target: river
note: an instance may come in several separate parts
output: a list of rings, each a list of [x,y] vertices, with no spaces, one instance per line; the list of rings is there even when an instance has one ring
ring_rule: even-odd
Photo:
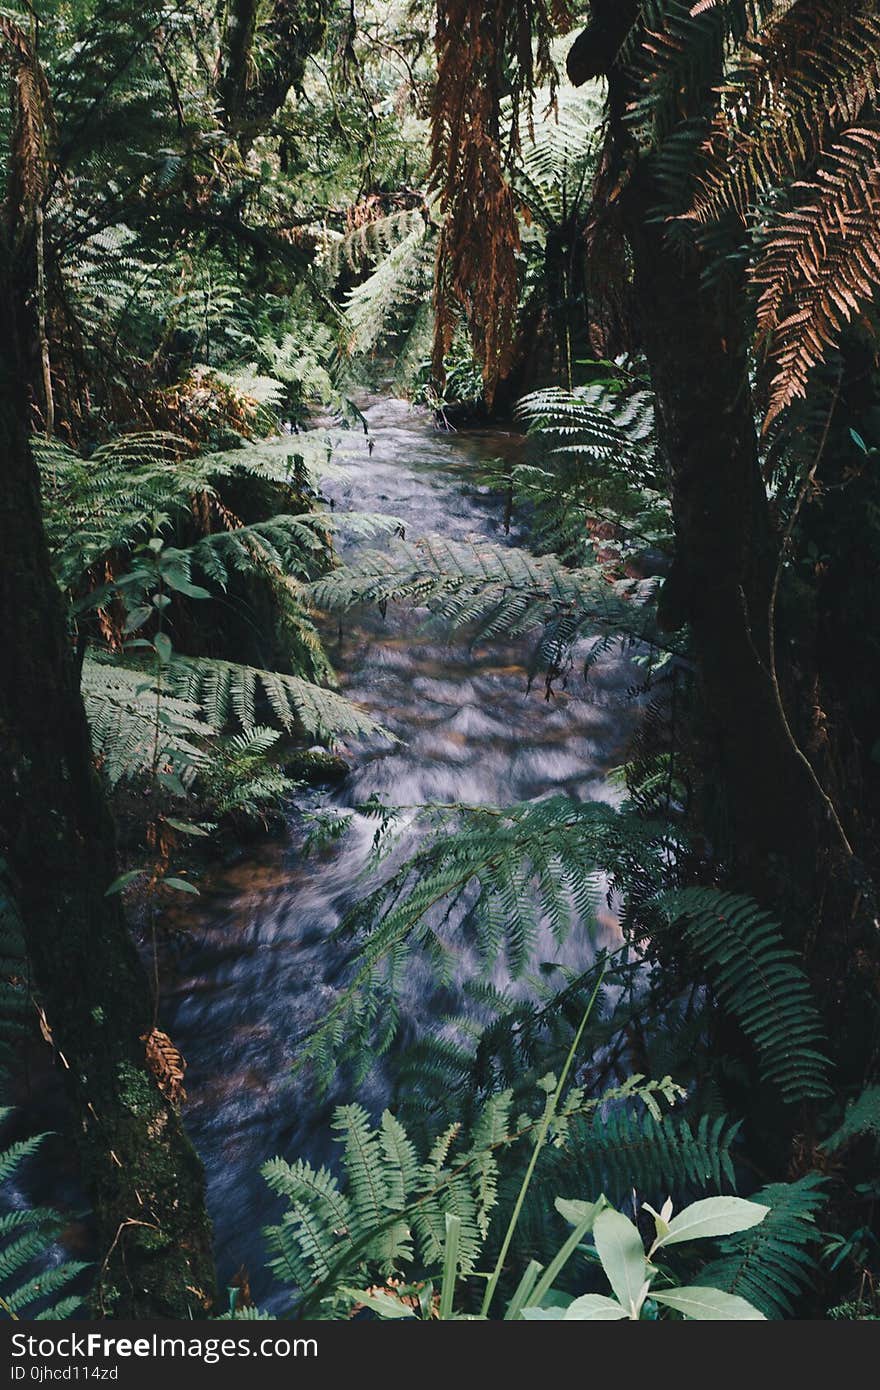
[[[163,958],[163,1024],[188,1061],[185,1122],[206,1166],[221,1286],[244,1264],[256,1299],[275,1313],[284,1309],[264,1270],[263,1227],[278,1217],[278,1207],[259,1175],[260,1163],[275,1155],[332,1161],[329,1123],[333,1105],[354,1098],[344,1091],[318,1101],[305,1072],[292,1079],[290,1069],[302,1039],[334,1002],[344,981],[344,958],[327,937],[364,890],[361,877],[374,826],[359,816],[329,854],[303,856],[302,809],[354,807],[375,793],[390,806],[459,801],[497,805],[562,791],[578,799],[615,799],[605,774],[621,760],[632,714],[625,695],[634,671],[622,654],[610,652],[592,668],[588,687],[577,680],[546,701],[542,683],[529,691],[526,642],[496,643],[474,649],[420,632],[424,615],[392,606],[386,614],[362,613],[338,635],[330,628],[330,647],[344,690],[402,740],[395,746],[376,738],[344,750],[353,768],[341,787],[303,798],[281,840],[241,854],[202,883],[202,897],[187,915],[187,930]],[[387,513],[402,519],[409,539],[428,534],[518,543],[503,533],[503,504],[473,481],[487,460],[517,453],[522,443],[513,435],[438,431],[429,417],[396,400],[380,399],[366,405],[369,438],[353,430],[342,437],[336,455],[350,471],[324,488],[336,508]],[[403,1001],[404,1030],[430,1022],[433,1007],[428,976],[414,967]],[[359,1099],[379,1110],[387,1093],[381,1069],[366,1082]],[[564,947],[566,963],[585,967],[593,948],[583,939]],[[542,959],[561,958],[549,935],[540,944]],[[610,914],[601,931],[611,940],[616,930]]]

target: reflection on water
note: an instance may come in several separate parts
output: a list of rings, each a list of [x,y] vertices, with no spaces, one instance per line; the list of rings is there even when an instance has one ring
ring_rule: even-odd
[[[348,1094],[317,1103],[306,1079],[288,1074],[301,1039],[334,1003],[344,982],[344,957],[326,938],[364,888],[357,881],[368,853],[375,825],[359,817],[333,850],[305,860],[300,851],[301,833],[294,815],[286,842],[263,848],[205,883],[187,935],[165,959],[163,1023],[188,1060],[186,1124],[206,1164],[221,1283],[245,1262],[256,1297],[266,1294],[261,1229],[278,1211],[258,1174],[260,1162],[276,1154],[322,1161],[332,1154],[328,1125],[332,1107]],[[400,746],[378,741],[348,750],[354,769],[343,786],[307,804],[348,808],[375,794],[389,805],[414,806],[425,802],[503,804],[562,790],[577,799],[611,798],[604,774],[620,759],[628,718],[622,696],[633,674],[621,657],[610,655],[595,665],[587,688],[578,680],[546,701],[542,685],[528,690],[526,643],[498,643],[472,650],[418,634],[419,615],[390,608],[385,618],[367,613],[331,644],[344,689],[402,739]],[[478,534],[504,543],[502,508],[467,481],[480,462],[519,447],[512,436],[443,434],[401,402],[382,401],[367,409],[374,448],[360,435],[347,436],[342,451],[352,462],[351,476],[328,489],[337,508],[387,512],[404,520],[409,538],[434,532],[455,540]],[[425,1023],[428,979],[414,966],[403,1003],[403,1017]],[[592,946],[577,940],[564,949],[567,964],[587,965]],[[384,1083],[381,1074],[367,1082],[365,1102],[381,1105]],[[561,958],[549,935],[538,946],[544,960]]]

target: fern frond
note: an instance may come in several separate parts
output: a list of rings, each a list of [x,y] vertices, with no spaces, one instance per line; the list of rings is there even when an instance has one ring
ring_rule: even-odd
[[[866,1088],[848,1108],[841,1124],[822,1144],[823,1149],[829,1153],[838,1151],[862,1136],[870,1136],[876,1146],[880,1147],[880,1086],[871,1086]]]
[[[344,324],[344,349],[348,356],[364,355],[372,351],[384,337],[394,331],[396,317],[413,318],[430,288],[433,259],[433,240],[429,234],[429,226],[420,216],[402,241],[393,247],[365,281],[350,292],[346,306]]]
[[[397,1031],[397,998],[412,950],[419,949],[448,956],[465,932],[476,954],[475,968],[490,971],[504,952],[511,976],[518,977],[531,965],[539,927],[546,926],[560,944],[575,925],[590,930],[596,908],[607,890],[605,877],[636,857],[645,860],[658,852],[669,831],[597,803],[580,804],[560,796],[499,809],[487,807],[420,808],[431,838],[364,898],[338,930],[340,937],[356,941],[351,979],[302,1049],[296,1065],[313,1060],[324,1078],[339,1055],[374,1057],[389,1047]],[[380,862],[395,849],[402,829],[392,814],[382,818],[376,840]],[[361,810],[382,815],[381,808],[366,806]]]
[[[815,1216],[828,1200],[824,1188],[826,1179],[817,1174],[809,1174],[794,1183],[769,1184],[754,1195],[752,1199],[770,1208],[769,1213],[761,1224],[739,1235],[722,1239],[720,1256],[700,1271],[699,1282],[745,1298],[770,1318],[794,1316],[796,1299],[810,1284],[819,1261],[810,1248],[820,1239]]]
[[[798,398],[805,398],[811,372],[839,345],[845,328],[873,301],[880,286],[880,124],[865,121],[845,129],[825,151],[813,178],[800,186],[803,197],[795,209],[782,213],[769,225],[751,275],[760,292],[757,314],[759,340],[767,346],[775,374],[770,386],[765,428]]]
[[[626,1108],[618,1108],[572,1124],[555,1179],[557,1186],[564,1176],[571,1185],[576,1174],[577,1191],[606,1191],[621,1200],[634,1188],[660,1197],[664,1192],[687,1185],[698,1191],[736,1187],[733,1148],[741,1126],[722,1115],[711,1120],[705,1115],[695,1122],[683,1116],[665,1115],[659,1120],[649,1110],[640,1114]]]
[[[190,784],[206,758],[204,740],[223,726],[211,724],[205,717],[203,707],[199,702],[158,689],[153,675],[86,657],[82,672],[82,691],[96,759],[110,785],[139,776],[151,770],[156,753],[163,769],[175,772],[185,784]]]
[[[270,1186],[292,1204],[280,1224],[267,1232],[274,1255],[272,1267],[297,1298],[299,1315],[344,1316],[348,1288],[376,1276],[424,1279],[444,1260],[448,1214],[455,1215],[461,1224],[457,1269],[466,1275],[485,1265],[494,1236],[493,1221],[510,1190],[517,1191],[554,1079],[546,1078],[529,1112],[513,1120],[511,1091],[498,1092],[479,1104],[472,1124],[452,1123],[421,1147],[387,1110],[377,1129],[358,1105],[337,1109],[332,1129],[343,1148],[344,1195],[326,1169],[319,1172],[300,1162],[292,1166],[277,1159],[263,1169]],[[588,1097],[577,1087],[565,1097],[554,1144],[542,1150],[540,1187],[556,1193],[559,1183],[582,1194],[584,1181],[593,1179],[608,1190],[656,1192],[722,1184],[733,1179],[731,1148],[739,1128],[722,1119],[696,1126],[660,1111],[659,1099],[673,1103],[682,1091],[668,1078],[652,1083],[636,1075],[604,1096]],[[625,1109],[640,1102],[645,1102],[645,1118]],[[558,1244],[556,1229],[548,1234]]]
[[[745,220],[769,191],[802,174],[826,146],[835,131],[858,120],[866,102],[876,101],[880,80],[880,22],[874,4],[853,0],[811,0],[811,4],[792,4],[750,38],[733,70],[726,73],[722,105],[696,162],[694,195],[688,217],[704,225],[731,209]]]
[[[476,640],[517,636],[543,629],[544,638],[535,650],[534,670],[559,669],[580,637],[595,637],[597,626],[613,628],[644,639],[654,632],[645,586],[627,579],[610,585],[596,569],[567,570],[554,556],[534,557],[526,551],[482,541],[458,542],[435,536],[377,551],[361,551],[349,564],[322,577],[308,588],[316,607],[340,612],[358,603],[378,604],[405,602],[429,609],[434,630],[474,629]]]
[[[301,731],[312,737],[333,742],[343,737],[390,736],[364,712],[341,695],[297,677],[214,659],[175,657],[169,669],[169,684],[177,697],[203,709],[210,725],[218,730],[234,722],[246,729],[264,723],[263,709],[287,732]]]
[[[0,1310],[8,1317],[29,1317],[48,1318],[68,1316],[80,1307],[82,1299],[70,1294],[63,1300],[47,1302],[69,1286],[88,1266],[80,1261],[58,1261],[55,1243],[64,1223],[57,1213],[48,1209],[21,1207],[4,1213],[0,1218]],[[0,1153],[0,1183],[6,1183],[16,1172],[24,1160],[37,1152],[45,1136],[39,1135],[17,1142]]]
[[[823,1038],[819,1015],[797,955],[785,947],[778,923],[750,898],[708,889],[693,888],[662,895],[657,904],[672,922],[682,922],[684,945],[700,959],[723,1009],[734,1017],[755,1048],[763,1077],[778,1088],[786,1102],[827,1098],[831,1093],[828,1077],[830,1063],[820,1050]]]

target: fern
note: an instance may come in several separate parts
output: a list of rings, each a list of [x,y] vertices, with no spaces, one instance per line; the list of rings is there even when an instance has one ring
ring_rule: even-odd
[[[123,780],[135,778],[150,770],[157,754],[160,767],[177,774],[186,785],[190,784],[207,759],[205,740],[219,729],[206,719],[201,705],[187,698],[179,698],[158,688],[152,675],[107,662],[87,658],[83,664],[82,689],[96,759],[111,787]]]
[[[818,1241],[820,1235],[815,1215],[826,1204],[825,1179],[817,1174],[809,1174],[795,1182],[770,1184],[754,1195],[754,1200],[769,1207],[769,1214],[761,1225],[737,1236],[722,1240],[720,1256],[700,1271],[699,1282],[743,1297],[760,1309],[769,1319],[794,1315],[796,1300],[809,1285],[819,1262],[810,1248]]]
[[[810,988],[796,954],[785,947],[777,921],[749,898],[717,891],[694,888],[662,895],[657,902],[670,921],[683,923],[683,944],[699,958],[724,1010],[737,1020],[756,1051],[762,1076],[777,1087],[787,1102],[827,1098],[831,1093],[828,1077],[830,1063],[820,1050],[823,1032]]]
[[[602,521],[612,521],[611,536],[607,536],[602,551],[616,553],[618,564],[647,545],[667,543],[672,523],[657,454],[653,394],[640,388],[625,390],[612,380],[573,391],[543,390],[521,399],[516,412],[528,428],[534,463],[514,468],[510,479],[514,499],[531,507],[531,529],[538,546],[577,563],[597,547],[589,528]]]
[[[657,641],[645,588],[636,581],[623,580],[610,584],[601,572],[592,569],[568,570],[554,557],[534,557],[524,551],[482,541],[458,542],[434,536],[380,551],[369,550],[359,553],[350,563],[314,582],[308,589],[315,606],[339,612],[359,603],[407,602],[429,609],[433,630],[471,629],[475,640],[489,640],[500,635],[512,637],[539,631],[539,639],[533,653],[532,672],[545,671],[550,680],[564,668],[579,638],[595,638],[597,626],[627,633],[635,638]]]
[[[302,732],[314,738],[334,742],[345,736],[360,737],[375,735],[392,738],[364,712],[341,695],[297,677],[214,659],[175,657],[169,669],[169,683],[175,696],[203,709],[209,724],[218,730],[236,722],[243,729],[253,728],[262,722],[261,711],[265,707],[281,728],[288,732]]]
[[[494,1164],[489,1137],[506,1130],[507,1097],[500,1096],[487,1103],[487,1112],[493,1116],[481,1138],[468,1150],[455,1129],[444,1135],[421,1161],[407,1134],[388,1111],[376,1130],[360,1105],[337,1109],[333,1127],[342,1148],[348,1190],[343,1196],[336,1181],[326,1169],[316,1171],[303,1161],[291,1165],[278,1158],[265,1165],[262,1171],[271,1188],[291,1205],[281,1224],[266,1232],[274,1256],[269,1267],[309,1305],[321,1304],[331,1313],[341,1296],[338,1288],[374,1270],[386,1276],[410,1263],[417,1248],[424,1263],[436,1262],[441,1252],[447,1211],[459,1216],[464,1234],[459,1247],[459,1269],[471,1272],[481,1249],[481,1214],[493,1205],[494,1193],[490,1175]]]
[[[80,1261],[57,1261],[55,1243],[64,1223],[57,1213],[48,1209],[19,1207],[0,1214],[0,1311],[10,1318],[62,1319],[70,1317],[81,1307],[82,1298],[66,1291],[88,1266]],[[36,1153],[45,1136],[38,1136],[5,1149],[0,1155],[0,1173],[4,1182],[8,1182],[24,1159]],[[12,1112],[0,1109],[0,1122]]]
[[[875,296],[880,278],[880,244],[877,227],[880,198],[880,133],[875,116],[880,86],[880,23],[873,0],[818,0],[814,3],[775,7],[745,45],[741,58],[726,75],[723,101],[706,140],[684,152],[696,185],[685,217],[705,227],[732,211],[756,225],[756,249],[751,274],[758,291],[758,342],[768,350],[773,370],[766,420],[768,425],[805,392],[810,372],[838,346],[845,328]]]
[[[679,121],[683,94],[706,93],[718,84],[730,56],[777,11],[788,8],[788,0],[656,0],[645,0],[636,7],[636,17],[622,41],[617,56],[618,63],[629,71],[639,91],[627,114],[632,129],[643,144],[652,149],[662,144]]]
[[[856,1139],[865,1136],[870,1137],[876,1147],[880,1147],[880,1086],[868,1086],[848,1108],[841,1124],[822,1144],[823,1149],[829,1153],[837,1152],[850,1144]]]
[[[390,1047],[398,1029],[398,995],[413,950],[426,952],[438,984],[466,944],[475,953],[475,971],[490,972],[502,954],[514,979],[532,965],[539,928],[546,928],[560,945],[575,925],[590,931],[597,907],[606,890],[605,872],[612,876],[635,858],[648,859],[670,844],[662,827],[627,817],[602,804],[581,805],[559,796],[499,809],[483,807],[419,808],[431,835],[428,843],[382,880],[337,929],[337,936],[354,941],[351,979],[299,1055],[298,1066],[312,1059],[325,1081],[341,1054],[367,1064]],[[370,804],[360,809],[379,815],[376,868],[396,847],[401,828],[394,814]]]
[[[70,1293],[58,1298],[87,1266],[79,1261],[59,1261],[56,1241],[65,1223],[53,1209],[28,1207],[13,1187],[23,1164],[38,1152],[46,1135],[35,1135],[14,1141],[0,1151],[0,1187],[5,1188],[3,1208],[0,1212],[0,1312],[11,1318],[66,1318],[79,1308],[82,1299]],[[7,880],[6,865],[0,859],[0,1048],[0,1057],[4,1062],[26,1031],[24,1018],[35,1018],[27,984],[29,973],[22,927]],[[15,1114],[9,1107],[0,1107],[0,1128]]]
[[[428,225],[420,216],[411,226],[403,240],[393,247],[365,281],[349,293],[344,320],[344,350],[348,356],[364,355],[372,351],[385,336],[399,328],[402,322],[412,321],[430,288],[433,245]]]
[[[326,1167],[316,1170],[302,1159],[292,1164],[277,1158],[264,1165],[263,1174],[271,1189],[289,1204],[281,1223],[266,1230],[272,1255],[270,1268],[295,1294],[299,1316],[343,1316],[351,1304],[350,1285],[379,1276],[386,1280],[412,1274],[421,1278],[439,1265],[445,1254],[448,1215],[460,1222],[456,1267],[460,1274],[469,1275],[486,1257],[504,1173],[514,1178],[540,1126],[540,1116],[512,1116],[509,1090],[485,1099],[470,1126],[453,1123],[422,1149],[389,1110],[375,1127],[360,1105],[337,1108],[332,1128],[342,1151],[343,1184]],[[588,1098],[577,1087],[566,1096],[556,1128],[556,1154],[579,1162],[583,1134],[573,1126],[579,1118],[600,1113],[608,1104],[644,1102],[657,1112],[649,1130],[620,1126],[611,1141],[604,1141],[599,1122],[588,1134],[609,1155],[615,1138],[629,1137],[632,1156],[651,1148],[669,1158],[678,1153],[678,1171],[692,1168],[700,1184],[730,1166],[729,1151],[736,1129],[721,1124],[700,1134],[661,1116],[658,1097],[673,1103],[678,1090],[668,1079],[650,1084],[637,1077],[599,1098]],[[621,1168],[628,1156],[619,1145]],[[549,1098],[546,1086],[540,1094],[543,1103]],[[597,1158],[596,1171],[606,1166]]]

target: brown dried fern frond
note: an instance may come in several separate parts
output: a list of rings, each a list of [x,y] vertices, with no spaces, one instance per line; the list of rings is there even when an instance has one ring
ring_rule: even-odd
[[[483,372],[488,404],[513,364],[519,291],[518,253],[521,245],[516,201],[507,174],[509,156],[518,139],[520,110],[524,101],[529,109],[536,86],[545,81],[553,91],[558,79],[549,48],[552,35],[570,26],[570,15],[561,0],[440,0],[436,36],[438,71],[432,106],[431,182],[438,195],[443,224],[438,252],[434,299],[435,323],[433,366],[435,377],[441,382],[459,313],[464,313]],[[512,114],[506,138],[501,132],[501,108],[503,99],[511,100]]]
[[[145,1045],[147,1067],[153,1075],[160,1090],[171,1103],[176,1104],[187,1098],[183,1083],[186,1063],[181,1054],[167,1034],[154,1026],[150,1032],[142,1035],[141,1040]]]
[[[47,82],[30,37],[9,13],[0,13],[0,56],[7,65],[11,82],[12,129],[9,155],[6,212],[10,220],[29,217],[46,196],[50,174],[49,145],[54,132],[51,98]]]
[[[805,396],[809,373],[836,347],[846,326],[872,301],[880,287],[880,123],[853,126],[843,132],[821,161],[813,179],[797,186],[805,195],[798,208],[781,214],[769,231],[751,277],[759,289],[758,316],[759,341],[767,345],[775,371],[770,387],[767,426],[796,398]]]
[[[759,293],[757,312],[758,342],[769,358],[770,380],[765,428],[806,391],[810,373],[838,344],[847,324],[874,298],[880,279],[880,135],[877,114],[880,91],[880,15],[876,0],[795,0],[782,13],[771,16],[742,47],[740,61],[719,93],[719,109],[692,174],[695,192],[684,218],[705,227],[732,212],[757,230],[756,253],[750,276]],[[786,211],[774,211],[783,190],[788,200]]]
[[[706,225],[732,210],[744,220],[767,190],[790,178],[798,177],[821,153],[838,129],[857,120],[867,104],[876,104],[880,90],[880,17],[875,0],[798,0],[782,16],[766,24],[743,48],[742,60],[720,93],[722,103],[696,169],[696,189],[687,218]]]

